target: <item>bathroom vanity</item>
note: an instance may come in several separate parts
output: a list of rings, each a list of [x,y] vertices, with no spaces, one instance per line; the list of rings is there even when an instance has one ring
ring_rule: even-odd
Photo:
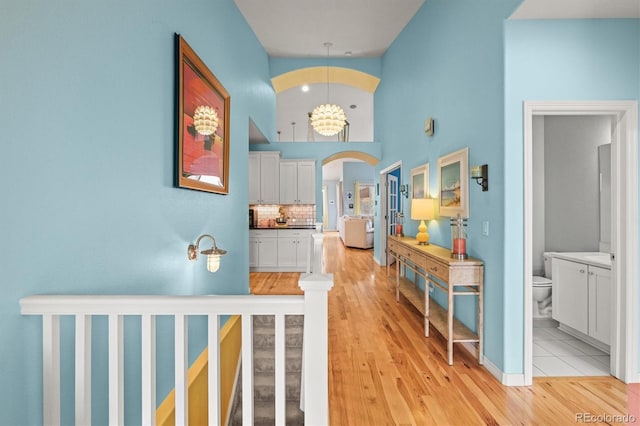
[[[609,253],[586,252],[582,253],[559,253],[553,253],[552,268],[553,285],[552,290],[552,317],[560,323],[559,328],[568,333],[606,352],[610,350],[612,300],[611,271],[611,262]]]

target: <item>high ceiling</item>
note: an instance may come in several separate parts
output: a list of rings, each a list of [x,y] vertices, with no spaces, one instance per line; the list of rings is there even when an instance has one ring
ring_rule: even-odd
[[[425,0],[329,0],[321,1],[299,0],[234,0],[238,7],[269,55],[273,57],[327,57],[326,41],[332,43],[329,53],[331,57],[381,57],[423,4]],[[581,19],[604,18],[640,18],[640,0],[525,0],[512,14],[511,19]],[[283,141],[290,140],[293,127],[290,123],[297,122],[296,140],[305,135],[304,117],[286,116],[278,111],[278,130]],[[365,100],[353,97],[343,107],[348,114],[349,105],[364,105]],[[305,113],[310,108],[302,103],[300,107],[287,107],[291,111],[301,111]],[[299,101],[309,103],[308,99]],[[333,94],[338,89],[332,89]]]
[[[275,57],[324,57],[328,54],[324,42],[333,42],[330,52],[332,56],[342,57],[350,55],[354,57],[378,57],[382,55],[423,4],[425,0],[329,0],[321,1],[299,0],[235,0],[238,7],[269,55]],[[525,0],[512,16],[513,19],[569,19],[592,18],[640,18],[640,0]]]

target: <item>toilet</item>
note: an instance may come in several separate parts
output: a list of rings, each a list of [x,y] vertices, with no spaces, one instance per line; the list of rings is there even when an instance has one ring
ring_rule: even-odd
[[[544,276],[533,275],[533,284],[532,291],[533,295],[532,308],[534,318],[547,318],[551,317],[552,311],[552,277],[551,273],[552,267],[552,257],[550,253],[544,253]]]

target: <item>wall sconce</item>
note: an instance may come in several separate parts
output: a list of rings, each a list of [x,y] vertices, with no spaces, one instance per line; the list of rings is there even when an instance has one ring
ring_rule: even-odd
[[[211,273],[215,272],[219,269],[220,265],[220,258],[228,252],[218,248],[214,237],[208,234],[203,234],[197,239],[195,244],[191,243],[188,247],[188,259],[194,261],[198,258],[199,245],[202,239],[206,237],[211,238],[213,242],[212,248],[205,250],[201,251],[200,253],[207,256],[207,268]]]
[[[405,196],[405,198],[408,198],[409,194],[409,185],[407,184],[403,184],[399,186],[399,188],[400,194]]]
[[[475,180],[478,184],[482,186],[482,191],[488,191],[488,166],[487,164],[479,166],[472,166],[471,171],[471,178]]]

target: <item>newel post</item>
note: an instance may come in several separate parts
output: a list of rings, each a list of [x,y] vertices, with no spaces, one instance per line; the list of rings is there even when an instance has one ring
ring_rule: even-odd
[[[333,274],[303,274],[299,281],[299,287],[304,291],[305,309],[304,327],[303,392],[303,399],[306,425],[329,425],[328,388],[328,292],[333,286]]]

